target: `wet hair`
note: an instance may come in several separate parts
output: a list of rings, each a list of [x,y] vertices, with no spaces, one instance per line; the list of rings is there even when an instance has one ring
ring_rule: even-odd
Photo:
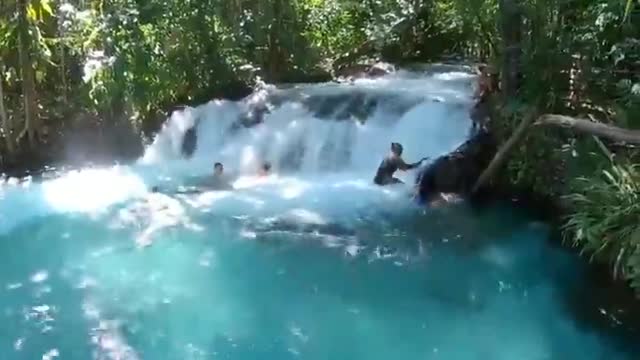
[[[400,143],[394,142],[392,142],[391,145],[391,150],[395,152],[402,153],[403,151],[403,147]]]
[[[159,192],[159,188],[158,186],[154,186],[151,188],[151,192],[153,193],[157,193]]]
[[[214,169],[219,167],[222,168],[223,168],[223,167],[222,163],[218,162],[217,161],[214,165]]]
[[[498,72],[494,66],[489,64],[482,64],[477,67],[479,73],[484,75],[489,76],[497,75],[499,73]]]
[[[262,165],[262,169],[265,171],[269,171],[271,168],[271,163],[269,162],[264,162]]]

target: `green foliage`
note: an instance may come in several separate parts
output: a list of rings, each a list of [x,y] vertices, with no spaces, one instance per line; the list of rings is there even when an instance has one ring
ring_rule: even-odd
[[[62,113],[85,110],[107,119],[130,117],[137,127],[177,103],[202,102],[221,94],[232,85],[251,84],[258,76],[272,82],[293,80],[330,70],[332,60],[369,41],[375,43],[372,52],[400,44],[403,56],[410,57],[429,46],[431,55],[442,52],[460,51],[473,42],[472,33],[480,28],[487,28],[494,14],[486,11],[495,1],[474,0],[470,9],[460,0],[439,2],[400,0],[225,0],[186,1],[182,0],[115,0],[111,1],[11,0],[0,5],[0,53],[7,68],[6,75],[9,108],[21,109],[21,74],[18,47],[18,28],[27,28],[29,47],[27,51],[34,64],[37,90],[46,94],[37,98],[48,118],[67,118]],[[10,112],[14,125],[19,123],[20,111]],[[395,27],[404,21],[411,25],[397,32]],[[20,21],[21,8],[26,15],[26,21]],[[477,10],[483,15],[473,14]]]
[[[523,103],[542,112],[561,113],[585,117],[589,113],[603,121],[609,121],[623,127],[638,127],[637,121],[640,117],[640,39],[640,18],[635,4],[613,0],[587,1],[531,0],[521,2],[525,20],[521,40],[522,55],[521,60],[522,82],[516,103]],[[508,171],[509,179],[516,184],[557,194],[561,194],[571,190],[570,186],[558,186],[558,179],[589,174],[602,167],[603,159],[599,156],[592,156],[593,139],[581,138],[567,131],[537,128],[529,137],[528,141],[519,148]],[[519,120],[505,116],[496,118],[499,137],[507,139]],[[555,169],[552,176],[541,176],[540,170],[550,165]]]
[[[524,109],[533,108],[540,112],[558,113],[596,119],[626,128],[640,128],[640,9],[635,1],[589,1],[531,0],[521,3],[525,21],[522,37],[521,69],[523,76],[518,97],[509,99],[507,108],[521,109],[516,114],[497,116],[493,125],[499,138],[506,140],[522,118]],[[640,289],[640,209],[638,199],[640,187],[640,177],[636,166],[612,165],[608,147],[615,149],[614,158],[620,163],[636,163],[637,155],[633,150],[620,148],[588,136],[576,134],[566,129],[536,127],[530,132],[526,141],[515,150],[505,172],[508,183],[557,198],[567,196],[568,201],[566,209],[569,215],[563,228],[564,235],[571,243],[596,260],[611,263],[615,273],[622,275]]]
[[[613,165],[610,170],[603,171],[601,176],[585,178],[579,178],[576,182],[575,187],[578,191],[568,197],[575,211],[569,216],[564,229],[567,239],[575,246],[581,248],[584,253],[591,254],[592,258],[600,259],[611,262],[615,274],[620,274],[630,281],[635,288],[640,290],[640,176],[637,165]]]
[[[361,5],[357,2],[348,3],[343,1],[333,0],[315,0],[302,3],[301,7],[308,25],[303,34],[310,42],[313,47],[320,49],[322,57],[332,57],[347,52],[366,40],[365,23],[367,15]]]

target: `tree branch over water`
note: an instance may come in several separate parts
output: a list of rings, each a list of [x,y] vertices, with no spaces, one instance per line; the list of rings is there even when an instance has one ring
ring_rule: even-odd
[[[606,124],[585,119],[575,118],[567,116],[554,114],[546,114],[539,117],[536,121],[534,125],[549,125],[567,128],[580,132],[608,139],[613,141],[631,144],[640,144],[640,130],[634,130],[626,129]]]
[[[640,144],[640,130],[634,130],[626,129],[590,120],[555,114],[544,114],[537,118],[533,124],[535,126],[554,126],[571,129],[577,132],[588,134],[600,138],[605,138],[612,141],[630,144]],[[488,183],[508,160],[510,152],[521,142],[525,139],[533,119],[533,117],[523,119],[511,136],[500,148],[489,165],[477,180],[472,191],[476,192]]]

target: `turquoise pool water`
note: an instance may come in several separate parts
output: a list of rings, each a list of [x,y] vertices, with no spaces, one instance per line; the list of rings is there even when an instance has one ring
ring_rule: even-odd
[[[372,175],[392,140],[404,143],[406,161],[448,153],[465,140],[470,126],[468,118],[472,77],[466,72],[430,74],[400,73],[347,85],[326,84],[299,88],[301,96],[316,95],[324,118],[338,110],[340,119],[320,119],[297,98],[274,105],[261,124],[249,129],[233,129],[230,125],[246,112],[249,105],[269,98],[268,92],[258,92],[246,102],[214,102],[175,113],[139,161],[125,166],[57,172],[44,181],[0,181],[0,359],[5,360],[72,360],[310,359],[583,360],[634,360],[640,357],[640,336],[627,308],[603,301],[617,297],[592,281],[584,261],[549,242],[549,228],[522,215],[511,205],[476,212],[462,203],[438,209],[422,209],[410,199],[410,186],[380,188],[371,184]],[[176,193],[176,189],[211,173],[213,161],[222,161],[232,175],[241,175],[230,192]],[[184,132],[197,123],[197,145],[193,158],[186,160],[178,154]],[[261,179],[251,177],[257,165],[265,158],[273,163],[274,175]],[[367,121],[345,121],[344,113],[366,106]],[[400,174],[409,185],[416,173]],[[160,194],[148,191],[157,184]]]
[[[576,297],[589,296],[592,291],[582,261],[547,243],[548,227],[528,220],[511,208],[499,208],[477,214],[462,206],[426,212],[416,208],[394,209],[388,199],[387,212],[357,207],[331,218],[321,207],[269,217],[264,212],[248,215],[196,211],[186,212],[197,226],[164,228],[155,233],[152,246],[136,247],[142,228],[126,223],[133,206],[118,206],[100,215],[48,215],[23,224],[0,236],[1,272],[0,306],[2,319],[0,347],[4,359],[363,359],[636,359],[639,351],[636,332],[608,330],[580,320],[570,305]],[[321,216],[322,223],[310,220]],[[597,315],[598,309],[587,309]]]

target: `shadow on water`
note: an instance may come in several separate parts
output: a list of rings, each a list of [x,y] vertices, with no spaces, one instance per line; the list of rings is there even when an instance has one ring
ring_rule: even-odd
[[[596,333],[605,338],[617,348],[632,355],[640,352],[640,302],[628,285],[621,281],[612,280],[610,271],[605,265],[588,263],[587,259],[576,254],[576,250],[565,247],[556,233],[545,223],[531,220],[531,214],[527,211],[515,209],[512,204],[502,204],[482,210],[468,208],[464,206],[446,209],[438,213],[431,219],[428,231],[438,233],[447,238],[456,237],[459,241],[454,242],[455,251],[465,257],[476,256],[492,246],[509,246],[523,241],[517,238],[528,233],[536,236],[524,241],[531,242],[515,260],[519,265],[511,269],[512,272],[525,272],[538,273],[553,285],[554,298],[561,305],[563,310],[575,323],[576,327],[587,333]],[[559,353],[554,355],[559,359],[568,358],[558,349]],[[563,339],[553,339],[561,344]],[[554,346],[559,349],[566,345]]]

